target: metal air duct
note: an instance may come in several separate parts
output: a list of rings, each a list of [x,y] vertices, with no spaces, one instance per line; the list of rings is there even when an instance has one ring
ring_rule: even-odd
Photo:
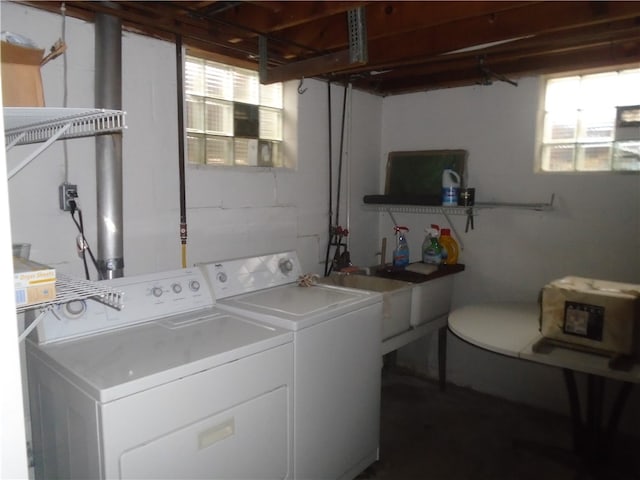
[[[122,135],[118,133],[96,137],[96,174],[97,196],[97,227],[98,267],[101,279],[121,278],[124,274],[123,241],[123,209],[122,192],[123,188],[122,167]],[[98,12],[95,19],[95,103],[97,108],[122,110],[122,24],[119,18]]]

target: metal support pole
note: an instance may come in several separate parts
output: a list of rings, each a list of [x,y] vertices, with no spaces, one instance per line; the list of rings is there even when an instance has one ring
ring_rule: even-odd
[[[97,226],[98,242],[98,266],[101,278],[106,279],[122,277],[124,268],[123,249],[122,158],[122,135],[118,133],[96,137]],[[116,17],[99,13],[95,20],[95,99],[96,107],[118,110],[122,108],[122,46],[121,20]]]

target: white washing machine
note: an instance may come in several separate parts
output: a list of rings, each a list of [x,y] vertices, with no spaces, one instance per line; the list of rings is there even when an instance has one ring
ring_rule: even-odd
[[[302,271],[295,251],[210,263],[201,265],[211,284],[219,308],[256,319],[294,332],[294,479],[352,479],[378,458],[380,410],[381,365],[382,297],[379,293],[321,285],[302,287],[297,284]]]
[[[192,268],[107,281],[109,285],[124,293],[124,309],[118,311],[91,300],[66,304],[48,313],[38,327],[38,341],[27,340],[27,358],[36,478],[167,479],[282,479],[292,477],[292,427],[293,333],[221,310],[216,307],[201,269]]]

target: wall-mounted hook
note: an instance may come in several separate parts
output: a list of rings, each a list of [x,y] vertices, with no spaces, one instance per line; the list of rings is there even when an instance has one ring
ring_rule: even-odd
[[[304,78],[303,76],[300,80],[298,87],[298,89],[297,89],[299,94],[304,94],[307,90],[307,88],[302,88],[304,83]]]

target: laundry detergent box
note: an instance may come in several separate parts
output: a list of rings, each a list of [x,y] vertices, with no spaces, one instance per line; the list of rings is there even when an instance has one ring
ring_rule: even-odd
[[[47,266],[19,257],[14,256],[13,259],[16,306],[19,307],[55,300],[56,296],[56,274],[55,270]]]
[[[610,355],[622,355],[640,357],[640,285],[623,283],[572,276],[568,276],[551,282],[542,288],[540,331],[545,338],[558,341],[566,345]]]

